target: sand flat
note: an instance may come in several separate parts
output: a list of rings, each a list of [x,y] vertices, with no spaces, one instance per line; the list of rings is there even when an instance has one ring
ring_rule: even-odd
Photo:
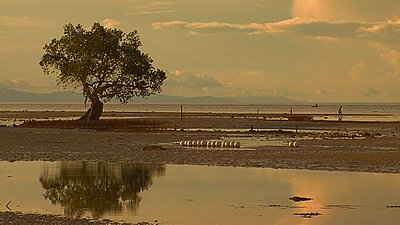
[[[342,122],[322,121],[270,121],[257,118],[231,117],[186,117],[181,121],[179,117],[157,115],[154,119],[166,121],[166,125],[160,130],[147,131],[143,132],[135,131],[102,131],[82,129],[18,128],[0,127],[0,160],[7,161],[28,161],[35,160],[46,161],[85,160],[118,162],[122,161],[177,164],[231,166],[302,169],[396,173],[400,173],[400,153],[399,122],[358,122],[346,121]],[[182,147],[177,143],[183,140],[222,140],[233,139],[244,140],[258,139],[257,145],[246,144],[240,149],[218,149],[187,147]],[[291,148],[285,144],[291,140],[298,140],[300,148]],[[162,146],[159,150],[142,151],[144,147],[153,145]],[[270,140],[280,143],[280,145],[270,145]]]

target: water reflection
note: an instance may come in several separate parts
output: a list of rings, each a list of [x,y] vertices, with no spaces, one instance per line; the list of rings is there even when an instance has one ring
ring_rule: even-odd
[[[138,208],[141,198],[139,194],[144,190],[146,190],[153,184],[152,180],[154,176],[161,176],[165,175],[165,165],[147,164],[93,162],[61,162],[56,165],[46,165],[43,170],[39,179],[42,186],[45,191],[44,195],[45,199],[50,200],[52,204],[60,204],[64,209],[64,214],[69,217],[81,218],[88,213],[94,218],[101,218],[105,212],[118,212],[125,208],[134,211]]]
[[[321,225],[354,224],[397,224],[400,219],[400,174],[385,174],[346,172],[311,171],[303,170],[278,170],[270,169],[164,165],[147,165],[131,163],[47,162],[0,162],[0,210],[8,210],[4,204],[11,201],[10,207],[12,211],[31,212],[59,215],[64,214],[71,217],[85,217],[110,219],[115,221],[122,220],[134,223],[157,220],[159,224],[168,225],[184,224],[189,225],[218,224],[240,225],[245,224],[280,224],[285,225],[298,224]],[[313,200],[295,202],[288,198],[296,196],[309,197]]]

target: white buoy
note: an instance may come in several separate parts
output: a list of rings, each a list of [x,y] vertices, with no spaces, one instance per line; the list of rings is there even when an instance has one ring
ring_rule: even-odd
[[[216,147],[221,147],[222,143],[221,141],[216,141]]]
[[[234,142],[234,147],[239,148],[240,146],[240,142]]]
[[[207,145],[207,141],[201,141],[200,144],[202,146],[206,146]]]
[[[224,147],[229,147],[229,142],[227,141],[224,142]]]
[[[229,147],[234,147],[234,142],[229,142]]]
[[[197,141],[196,144],[196,146],[201,146],[201,141]]]
[[[181,146],[185,145],[184,144],[184,141],[180,141],[179,144]]]
[[[291,140],[288,144],[289,147],[293,147],[293,142]]]
[[[207,141],[206,146],[208,147],[212,147],[212,141]]]
[[[300,147],[299,143],[296,141],[293,142],[293,147],[297,148]]]

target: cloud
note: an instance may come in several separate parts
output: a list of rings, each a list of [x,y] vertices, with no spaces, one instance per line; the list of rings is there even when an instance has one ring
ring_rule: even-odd
[[[393,68],[393,72],[388,75],[395,77],[399,77],[400,79],[400,50],[398,50],[390,46],[377,42],[371,42],[370,45],[373,48],[377,49],[380,53],[381,58],[389,65]]]
[[[276,22],[264,23],[249,23],[243,24],[220,22],[197,22],[177,21],[161,22],[153,23],[153,28],[157,30],[175,27],[187,30],[191,33],[224,33],[228,32],[243,33],[251,35],[259,34],[257,35],[283,35],[295,37],[302,37],[311,38],[320,41],[326,41],[337,42],[342,38],[354,38],[370,40],[376,40],[392,42],[399,39],[400,33],[400,20],[398,19],[376,22],[370,22],[343,20],[334,20],[297,17]]]
[[[158,30],[171,27],[178,27],[183,26],[187,24],[188,24],[188,22],[182,21],[171,21],[169,22],[160,22],[154,23],[152,24],[153,28]]]
[[[394,90],[396,91],[391,91],[390,94],[390,96],[399,97],[400,97],[400,90]]]
[[[371,23],[359,28],[358,31],[360,33],[361,37],[365,37],[366,39],[371,40],[379,41],[389,43],[398,43],[399,38],[400,34],[400,19],[393,19],[391,20],[383,21],[381,22]]]
[[[122,24],[119,21],[110,19],[106,18],[108,19],[106,19],[102,21],[102,25],[107,28],[115,28],[119,26],[120,25]]]
[[[361,95],[365,97],[368,97],[380,95],[380,92],[372,88],[368,88],[368,89],[361,91]]]
[[[400,13],[400,2],[397,0],[386,0],[383,5],[381,1],[369,0],[293,0],[292,9],[292,13],[293,17],[301,17],[322,19],[345,20],[372,21],[376,21],[385,20],[391,17],[398,16]]]
[[[168,77],[163,86],[163,92],[169,95],[192,96],[218,96],[222,97],[243,96],[262,96],[285,97],[292,99],[323,99],[331,97],[333,93],[331,90],[326,90],[323,85],[306,86],[293,79],[294,80],[283,80],[276,77],[276,76],[258,71],[252,71],[226,74],[217,81],[213,77],[205,75],[200,75],[178,70],[179,71],[174,71],[168,72]]]
[[[13,79],[15,80],[1,80],[0,83],[0,88],[17,89],[23,89],[31,87],[30,83],[26,81],[18,79]]]
[[[314,90],[311,92],[312,95],[317,96],[325,96],[329,94],[324,90],[320,88],[318,88]]]
[[[361,31],[363,31],[367,33],[376,33],[380,32],[384,30],[397,30],[399,27],[400,23],[400,19],[391,19],[393,20],[389,20],[382,22],[371,23],[370,26],[360,28]]]
[[[228,96],[264,96],[285,97],[293,99],[322,98],[331,95],[331,92],[327,90],[318,82],[314,85],[308,83],[304,84],[297,79],[289,78],[285,79],[276,74],[267,73],[260,71],[248,71],[244,72],[226,74],[221,80],[224,85],[223,88],[218,88],[219,96],[225,95]]]
[[[165,85],[171,88],[177,88],[175,87],[184,88],[191,88],[195,89],[208,88],[218,88],[223,86],[223,85],[212,77],[211,76],[194,74],[189,72],[177,70],[168,73],[168,77],[166,81],[165,80]]]
[[[358,62],[352,67],[348,75],[349,77],[349,81],[354,83],[359,84],[364,81],[364,77],[363,77],[366,71],[366,66],[364,62]]]
[[[323,42],[327,42],[331,43],[340,44],[342,43],[342,39],[340,38],[328,36],[313,36],[308,38],[310,39]]]
[[[171,1],[154,1],[140,0],[131,6],[131,11],[126,15],[143,15],[154,14],[171,13],[180,11],[180,9],[176,7],[177,2]]]
[[[20,28],[24,28],[41,27],[45,26],[49,23],[34,17],[25,17],[5,16],[0,16],[0,27],[5,27]]]
[[[247,33],[258,32],[264,28],[263,24],[254,23],[244,24],[236,24],[220,22],[196,22],[176,21],[172,21],[168,22],[161,22],[153,23],[153,29],[161,29],[175,27],[181,28],[194,31],[211,32],[243,32]]]
[[[215,96],[219,89],[223,89],[224,85],[219,82],[212,77],[207,75],[200,75],[185,71],[177,70],[175,71],[169,71],[167,74],[167,78],[163,86],[163,92],[170,95],[191,96]]]

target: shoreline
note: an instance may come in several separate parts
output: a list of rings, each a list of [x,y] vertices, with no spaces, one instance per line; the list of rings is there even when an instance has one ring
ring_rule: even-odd
[[[333,117],[336,119],[330,120],[325,120],[319,119],[313,121],[324,121],[337,122],[338,113],[313,113],[309,112],[295,113],[294,114],[277,112],[272,113],[244,112],[211,112],[183,111],[182,114],[178,111],[113,111],[108,110],[103,112],[102,117],[113,117],[117,118],[126,117],[152,117],[175,118],[179,118],[182,116],[185,118],[201,117],[210,118],[251,118],[263,120],[275,120],[280,118],[297,117]],[[54,118],[54,119],[70,117],[81,117],[86,111],[64,110],[59,111],[55,110],[38,111],[34,110],[21,110],[17,111],[9,110],[2,110],[0,114],[2,118],[9,118],[16,119],[20,118],[27,119]],[[395,115],[388,113],[343,113],[344,121],[352,117],[390,117]],[[399,120],[389,121],[367,121],[347,120],[347,122],[400,122],[400,118]]]

